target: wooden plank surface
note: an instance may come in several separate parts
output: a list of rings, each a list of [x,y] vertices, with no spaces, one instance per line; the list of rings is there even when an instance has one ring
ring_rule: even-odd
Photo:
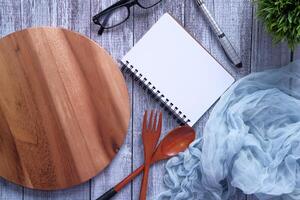
[[[225,67],[237,80],[251,72],[249,67],[251,62],[250,60],[251,50],[252,49],[248,47],[251,46],[251,32],[252,26],[251,22],[252,16],[252,5],[250,1],[246,0],[227,0],[225,4],[223,0],[214,0],[213,6],[214,12],[214,16],[216,20],[220,25],[230,41],[231,41],[237,52],[242,58],[243,68],[239,69],[234,68],[228,60],[223,51],[220,47],[215,37],[212,38],[213,42],[212,54],[216,56],[220,63],[224,63]],[[240,200],[245,199],[245,195],[240,191],[238,190],[234,199]],[[226,12],[223,11],[226,10]],[[227,14],[230,13],[230,15]]]
[[[61,26],[82,33],[91,38],[108,50],[116,59],[120,59],[142,36],[158,19],[165,12],[169,12],[186,27],[188,31],[208,49],[237,79],[253,71],[261,71],[271,65],[281,66],[289,62],[290,53],[285,44],[273,45],[269,36],[265,32],[262,25],[256,19],[251,1],[245,0],[207,0],[206,4],[243,59],[244,68],[240,70],[231,67],[217,41],[198,10],[194,1],[190,0],[166,0],[155,8],[147,10],[143,10],[137,7],[132,10],[130,19],[123,25],[105,33],[101,36],[97,36],[97,27],[91,23],[91,16],[115,2],[117,0],[68,0],[64,1],[50,0],[0,0],[0,37],[19,29],[34,26]],[[143,157],[140,134],[142,115],[145,109],[159,109],[159,105],[155,102],[126,75],[126,80],[132,103],[132,116],[126,140],[118,155],[107,169],[89,182],[71,189],[54,192],[43,192],[24,189],[24,195],[21,187],[8,183],[4,180],[0,180],[0,199],[49,199],[95,199],[107,189],[115,184],[142,163]],[[152,167],[148,199],[154,199],[163,189],[162,178],[164,171],[164,162]],[[140,187],[140,177],[121,192],[115,199],[125,200],[132,199],[137,199]],[[163,129],[165,133],[176,125],[175,120],[165,116]],[[197,133],[201,134],[209,113],[208,111],[195,126]],[[247,197],[239,193],[235,199],[244,199]],[[295,53],[295,58],[300,58],[300,48]],[[246,199],[252,199],[249,195]]]
[[[299,61],[300,57],[300,47],[299,47],[297,48],[296,49],[294,55],[294,60],[297,60],[298,59]]]
[[[215,36],[211,31],[194,1],[186,1],[185,14],[185,25],[191,34],[210,51],[215,58],[237,79],[249,73],[251,49],[248,47],[251,45],[252,11],[252,7],[250,2],[245,0],[229,0],[225,3],[221,0],[207,0],[206,5],[212,14],[232,43],[239,55],[241,56],[244,67],[241,69],[237,69],[231,66],[231,65],[224,53]],[[196,124],[198,130],[201,134],[209,115],[211,109],[202,117],[201,121]],[[245,196],[241,192],[237,192],[235,199],[245,199]],[[228,13],[232,13],[229,16]],[[222,11],[226,10],[226,12]]]
[[[143,148],[141,134],[141,125],[143,114],[146,109],[161,109],[158,103],[156,102],[136,84],[133,87],[133,121],[135,122],[133,125],[133,167],[136,168],[142,164],[143,160]],[[180,22],[183,22],[183,14],[184,1],[177,0],[173,1],[163,1],[160,5],[146,11],[140,8],[136,7],[134,10],[135,25],[134,34],[134,42],[136,43],[150,28],[159,18],[162,15],[166,12],[168,12]],[[151,168],[150,175],[149,183],[147,199],[154,199],[162,192],[163,188],[163,178],[153,178],[156,177],[163,177],[164,173],[163,166],[164,166],[162,162]],[[176,121],[172,118],[168,116],[167,112],[163,112],[163,123],[162,136],[166,134],[169,130],[176,126]],[[134,200],[139,199],[139,193],[141,181],[141,176],[135,180],[133,184],[133,188],[132,199]]]
[[[254,14],[253,18],[252,41],[251,64],[251,72],[263,71],[271,68],[283,66],[289,63],[290,59],[291,52],[288,48],[287,43],[274,44],[271,38],[267,32],[266,32],[265,28],[262,23],[261,23]],[[247,195],[247,200],[257,200],[257,198],[253,195]],[[295,53],[295,59],[296,57],[300,58],[298,52]],[[254,10],[255,12],[255,7]]]
[[[261,22],[257,19],[256,15],[254,15],[253,18],[252,42],[251,65],[251,72],[260,71],[262,71],[271,67],[272,66],[277,66],[277,67],[285,65],[289,62],[290,58],[290,51],[285,43],[275,44],[273,43],[272,39],[266,31],[265,28]],[[254,10],[255,12],[255,7]]]

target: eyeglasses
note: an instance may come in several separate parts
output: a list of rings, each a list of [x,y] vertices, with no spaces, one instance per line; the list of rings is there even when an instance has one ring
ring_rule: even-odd
[[[98,25],[100,26],[100,28],[98,32],[99,35],[103,35],[102,34],[105,29],[110,29],[115,27],[123,23],[129,18],[130,14],[130,8],[135,5],[137,5],[143,9],[147,9],[153,7],[162,1],[163,0],[120,0],[111,6],[107,8],[93,17],[93,22]]]

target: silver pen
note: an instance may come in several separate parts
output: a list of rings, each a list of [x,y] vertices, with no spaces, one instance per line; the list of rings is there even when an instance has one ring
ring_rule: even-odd
[[[220,28],[216,21],[215,21],[205,5],[203,0],[196,0],[197,3],[199,7],[202,11],[210,26],[213,31],[216,35],[227,56],[230,60],[236,67],[241,68],[242,66],[241,58],[240,58],[232,45],[224,33]]]

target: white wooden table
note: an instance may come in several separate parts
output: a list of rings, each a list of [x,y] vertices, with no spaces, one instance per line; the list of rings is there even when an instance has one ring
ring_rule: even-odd
[[[0,0],[0,37],[4,36],[14,31],[36,26],[55,26],[64,27],[84,34],[103,46],[117,59],[122,57],[143,35],[158,19],[163,13],[168,12],[178,19],[195,38],[201,42],[237,79],[251,72],[260,71],[271,65],[280,66],[288,63],[290,59],[290,52],[285,44],[273,45],[270,37],[266,34],[262,25],[257,20],[255,14],[255,8],[250,0],[206,0],[207,5],[220,25],[242,57],[244,67],[239,70],[232,68],[214,36],[203,19],[193,0],[165,0],[154,8],[145,11],[137,7],[133,8],[131,18],[123,25],[105,33],[101,37],[97,35],[97,27],[91,23],[91,17],[117,0]],[[41,199],[56,200],[60,199],[85,200],[95,199],[107,189],[110,188],[142,163],[143,157],[140,133],[142,116],[145,109],[160,108],[141,88],[126,76],[127,85],[129,90],[132,106],[132,115],[126,140],[120,152],[108,168],[93,179],[86,183],[70,189],[52,192],[30,190],[10,183],[0,178],[0,200],[24,200]],[[152,167],[148,199],[153,200],[163,189],[164,162]],[[122,200],[138,199],[140,184],[140,177],[118,194],[115,199]],[[165,114],[163,133],[165,133],[176,126],[176,122]],[[195,126],[199,135],[202,131],[209,114],[205,114]],[[256,199],[253,197],[244,195],[240,192],[235,199]],[[295,58],[300,58],[300,48],[295,53]]]

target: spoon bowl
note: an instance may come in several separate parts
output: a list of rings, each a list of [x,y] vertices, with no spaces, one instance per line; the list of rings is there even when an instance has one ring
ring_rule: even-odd
[[[154,163],[158,161],[164,160],[176,155],[179,153],[184,151],[194,140],[196,135],[194,129],[187,125],[185,126],[178,127],[169,132],[165,138],[161,141],[156,150],[153,157],[152,158],[152,163]]]

